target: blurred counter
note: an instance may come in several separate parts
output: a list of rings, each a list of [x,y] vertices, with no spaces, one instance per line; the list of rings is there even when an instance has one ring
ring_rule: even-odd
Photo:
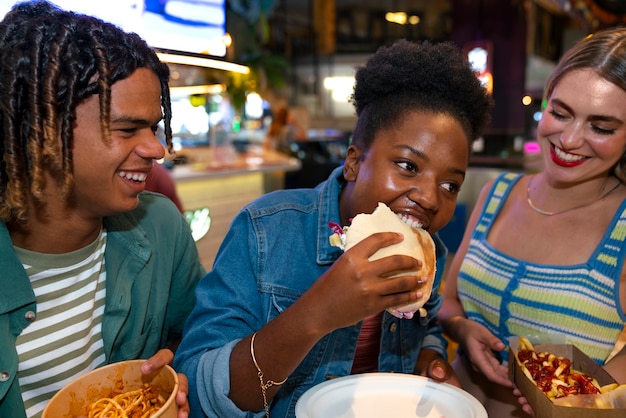
[[[202,263],[207,270],[211,269],[216,254],[233,218],[245,205],[268,191],[268,183],[272,184],[271,189],[281,188],[285,173],[301,169],[301,164],[299,160],[277,152],[254,149],[250,152],[238,153],[228,147],[216,149],[207,148],[187,148],[177,154],[186,158],[187,164],[175,165],[172,172],[178,193],[185,210],[185,215],[192,229]]]
[[[298,159],[278,152],[256,148],[251,151],[238,153],[234,148],[226,147],[213,149],[208,147],[207,148],[187,149],[176,154],[185,156],[186,164],[175,165],[172,174],[177,183],[191,180],[206,179],[246,174],[296,171],[300,169],[301,165]]]
[[[471,155],[469,163],[470,167],[498,168],[512,170],[516,170],[523,169],[525,165],[526,161],[523,155],[507,157],[507,158],[492,156]]]

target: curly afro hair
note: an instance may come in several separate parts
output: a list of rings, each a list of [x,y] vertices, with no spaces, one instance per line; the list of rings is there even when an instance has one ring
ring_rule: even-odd
[[[368,149],[378,131],[395,124],[409,112],[424,111],[449,115],[458,120],[467,135],[470,142],[479,137],[490,121],[490,112],[493,105],[491,97],[482,85],[459,49],[452,42],[432,43],[426,42],[414,43],[403,39],[388,47],[382,47],[361,67],[357,68],[355,77],[356,81],[351,101],[355,107],[358,118],[353,140],[354,144],[365,150]]]

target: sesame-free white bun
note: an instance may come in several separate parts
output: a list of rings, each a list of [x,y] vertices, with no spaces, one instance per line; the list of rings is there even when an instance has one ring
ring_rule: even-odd
[[[380,232],[394,232],[403,233],[404,241],[380,249],[370,257],[370,261],[397,254],[410,256],[422,262],[422,267],[419,271],[411,272],[401,272],[397,276],[411,274],[427,278],[427,282],[420,289],[424,294],[417,302],[407,305],[387,310],[395,316],[409,318],[427,302],[431,295],[436,269],[435,243],[429,233],[423,229],[412,227],[403,222],[388,206],[381,202],[372,214],[359,214],[353,218],[351,225],[347,229],[345,238],[346,242],[345,250],[347,250],[372,234]]]

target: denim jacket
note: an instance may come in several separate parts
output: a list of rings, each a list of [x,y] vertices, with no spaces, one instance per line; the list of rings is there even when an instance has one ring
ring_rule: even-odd
[[[174,362],[175,367],[189,377],[191,417],[261,417],[264,412],[241,411],[229,398],[229,358],[234,345],[275,318],[296,300],[323,274],[343,252],[329,244],[329,221],[340,223],[338,200],[343,180],[342,171],[338,167],[329,179],[314,189],[280,190],[265,195],[248,205],[236,216],[216,258],[213,268],[200,282],[196,291],[196,305],[186,324],[182,343],[179,347]],[[434,236],[438,249],[437,276],[431,298],[425,307],[428,311],[428,318],[398,319],[385,312],[382,324],[382,342],[379,360],[379,372],[412,373],[421,348],[430,348],[446,356],[446,343],[435,320],[442,299],[438,292],[446,250],[439,238]],[[273,400],[270,411],[273,418],[294,416],[296,400],[308,389],[330,378],[349,375],[360,329],[360,324],[338,329],[323,337],[312,349],[282,387]]]
[[[179,339],[182,332],[182,326],[193,305],[195,286],[206,271],[199,261],[196,246],[192,238],[188,225],[178,210],[166,197],[151,193],[142,193],[138,207],[131,212],[111,216],[104,219],[104,225],[107,231],[107,243],[105,251],[106,275],[106,306],[102,321],[102,335],[107,363],[130,359],[147,358],[166,346],[169,340]],[[35,296],[29,278],[15,252],[6,225],[0,221],[0,328],[0,418],[18,418],[26,416],[17,377],[18,357],[15,346],[17,337],[36,317],[37,308]]]

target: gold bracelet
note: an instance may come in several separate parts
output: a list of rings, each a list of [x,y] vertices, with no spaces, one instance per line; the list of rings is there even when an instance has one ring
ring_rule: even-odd
[[[255,357],[254,347],[254,343],[257,332],[254,332],[251,338],[250,347],[250,351],[253,362],[257,370],[261,388],[264,406],[266,417],[269,418],[269,405],[267,401],[266,390],[273,386],[279,386],[283,384],[287,381],[287,378],[279,382],[268,380],[264,384],[263,377],[264,377],[262,372]]]

